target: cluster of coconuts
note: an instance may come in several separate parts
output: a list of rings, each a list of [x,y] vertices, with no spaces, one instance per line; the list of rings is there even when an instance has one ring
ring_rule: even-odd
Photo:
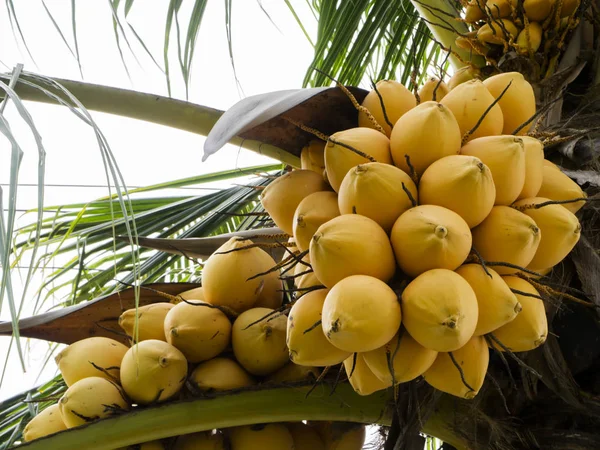
[[[474,30],[466,35],[458,37],[456,41],[457,46],[478,54],[486,55],[495,48],[502,49],[504,53],[509,49],[513,49],[526,56],[533,56],[536,52],[541,51],[563,39],[570,28],[577,24],[574,15],[580,4],[580,0],[525,0],[521,2],[516,0],[469,0],[464,10],[464,21],[473,26]]]
[[[537,278],[547,273],[570,253],[580,237],[580,225],[575,213],[585,201],[559,204],[555,202],[584,198],[581,188],[544,157],[542,141],[525,135],[531,126],[525,124],[536,112],[533,88],[519,73],[514,72],[462,83],[452,89],[433,79],[419,91],[420,104],[410,91],[396,81],[380,81],[364,100],[358,119],[359,127],[336,132],[325,142],[313,141],[302,150],[301,167],[274,180],[261,194],[261,202],[278,227],[292,236],[298,250],[294,278],[298,296],[290,310],[287,325],[287,343],[292,361],[298,365],[327,366],[343,363],[353,388],[362,396],[422,376],[433,387],[459,397],[473,398],[482,386],[489,362],[489,346],[501,351],[524,352],[543,344],[549,328]]]

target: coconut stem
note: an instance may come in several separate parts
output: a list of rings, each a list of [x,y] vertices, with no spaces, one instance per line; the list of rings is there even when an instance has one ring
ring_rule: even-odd
[[[515,209],[522,212],[529,209],[539,209],[546,206],[553,205],[559,205],[579,202],[582,201],[587,202],[591,201],[600,200],[600,199],[592,197],[593,198],[583,197],[573,199],[565,200],[552,200],[539,203],[535,204],[526,204],[518,206],[511,206]]]
[[[600,307],[594,303],[583,300],[571,295],[567,293],[561,292],[549,287],[529,278],[527,281],[531,284],[537,289],[541,291],[545,294],[549,296],[557,296],[582,305],[587,307],[594,308],[600,308]]]
[[[418,176],[410,160],[410,156],[408,154],[404,154],[407,165],[409,168],[409,174],[417,186],[418,186]]]
[[[349,374],[348,373],[348,378],[351,378],[353,374],[356,367],[357,359],[357,353],[354,353],[353,356],[353,361],[351,370]]]
[[[321,325],[322,324],[322,320],[319,320],[316,322],[310,327],[303,332],[303,334],[305,334],[315,329]]]
[[[283,116],[283,118],[297,127],[304,131],[309,133],[318,138],[324,141],[327,141],[329,137],[323,133],[318,130],[315,129],[307,126],[287,116]]]
[[[488,107],[484,112],[475,125],[472,129],[471,129],[463,136],[461,146],[463,146],[466,144],[470,137],[477,129],[481,124],[487,115],[492,109],[500,100],[504,95],[510,87],[512,83],[512,79],[498,97],[494,99],[494,100]]]
[[[338,141],[330,137],[329,136],[328,141],[328,142],[332,142],[333,144],[338,145],[345,148],[350,150],[355,153],[367,159],[371,162],[377,162],[377,161],[374,157],[363,152],[351,146],[340,141]]]
[[[535,298],[545,302],[547,301],[551,303],[554,307],[560,308],[561,304],[551,301],[550,300],[543,297],[542,296],[511,288],[510,287],[511,292],[512,292],[519,295],[527,297]]]
[[[305,399],[309,397],[309,396],[314,390],[317,386],[325,377],[327,373],[328,373],[331,366],[325,366],[323,370],[319,376],[314,382],[310,389],[309,390],[306,394]]]
[[[253,322],[246,326],[243,330],[246,330],[252,326],[256,325],[264,320],[269,318],[277,314],[283,313],[286,310],[291,308],[292,304],[288,304],[280,307],[268,313],[259,319]]]
[[[478,261],[478,262],[482,267],[484,271],[488,277],[493,278],[492,274],[489,271],[486,265],[487,264],[481,255],[475,247],[472,247],[472,251],[475,255]]]
[[[446,52],[446,56],[442,62],[441,67],[440,77],[433,91],[432,96],[432,101],[437,101],[437,92],[446,75],[447,71],[444,67],[446,64],[451,54],[450,50]]]
[[[385,122],[388,123],[386,124],[392,128],[393,128],[393,125],[388,117],[383,98],[376,85],[376,84],[372,78],[370,79],[372,87],[374,91],[377,95],[379,99],[383,114]]]
[[[274,266],[272,268],[265,272],[259,273],[247,279],[246,281],[248,281],[267,275],[280,269],[286,265],[288,264],[287,259],[286,257],[286,260],[282,261]],[[297,255],[293,255],[293,257],[297,262],[302,260],[303,257],[307,254],[308,254],[308,250],[307,250],[303,252],[302,252]]]
[[[494,350],[501,360],[511,381],[511,384],[514,389],[518,388],[507,360],[504,355],[504,354],[498,347],[494,345],[490,337],[486,335],[483,335],[488,345]]]
[[[503,393],[500,385],[496,379],[491,375],[490,371],[486,372],[486,377],[488,377],[492,384],[493,384],[500,395],[501,399],[502,399],[505,410],[510,416],[511,412],[508,407],[508,404],[506,398]]]
[[[489,266],[497,266],[506,267],[514,269],[530,274],[534,276],[540,277],[543,276],[539,273],[529,269],[510,263],[504,262],[492,262],[488,261],[485,263]]]
[[[471,392],[475,392],[475,388],[474,390],[467,382],[465,378],[464,372],[456,360],[452,352],[448,352],[448,354],[453,364],[457,369],[459,372],[461,379],[466,388],[467,387]]]
[[[211,309],[216,309],[220,311],[224,314],[231,319],[236,319],[239,314],[235,311],[227,306],[221,305],[214,305],[207,302],[197,303],[187,300],[180,296],[178,296],[180,300],[187,304],[197,307],[207,307]]]
[[[108,371],[111,370],[118,370],[121,368],[117,366],[116,366],[105,368],[101,367],[97,365],[92,361],[88,361],[93,367],[101,372],[107,376],[114,382],[119,384],[120,380]]]
[[[489,333],[485,336],[489,336],[493,343],[499,345],[502,350],[507,353],[517,362],[517,364],[541,380],[542,377],[537,371],[525,363],[519,358],[507,347],[492,333]],[[491,346],[494,347],[494,345]]]
[[[415,207],[417,206],[417,202],[411,193],[405,185],[403,181],[402,183],[402,188],[408,197],[413,207]]]

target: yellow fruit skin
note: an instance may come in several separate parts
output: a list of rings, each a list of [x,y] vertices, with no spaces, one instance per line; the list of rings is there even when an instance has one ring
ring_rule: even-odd
[[[91,421],[115,415],[121,412],[129,410],[129,406],[120,387],[115,383],[104,378],[96,377],[87,377],[76,382],[68,388],[61,398],[58,403],[61,417],[66,427],[71,428],[86,424]],[[106,408],[106,405],[111,405],[113,408]]]
[[[473,246],[479,253],[485,261],[509,263],[521,267],[527,267],[535,255],[540,242],[542,233],[533,219],[511,207],[505,206],[495,206],[483,222],[472,230],[473,238]],[[493,266],[493,269],[501,275],[516,273],[518,269],[500,266]]]
[[[581,3],[581,1],[579,0],[563,0],[562,4],[561,13],[561,17],[564,18],[569,16],[573,14],[577,9]]]
[[[545,342],[548,332],[548,325],[543,300],[534,297],[516,294],[517,297],[522,306],[522,311],[518,314],[514,320],[499,328],[492,333],[494,337],[502,343],[507,348],[514,352],[520,352],[533,350]],[[516,290],[539,296],[539,292],[528,282],[516,276],[505,276],[504,279],[509,287]],[[501,347],[492,340],[491,345],[497,349],[503,351]]]
[[[522,136],[521,138],[524,144],[526,172],[524,185],[522,190],[518,197],[518,199],[533,197],[537,195],[541,187],[543,178],[544,157],[543,144],[537,139],[527,136]]]
[[[252,374],[261,376],[270,374],[281,368],[289,361],[288,350],[285,340],[286,336],[287,318],[283,315],[274,314],[264,319],[267,314],[273,313],[274,310],[266,308],[253,308],[239,315],[233,324],[232,333],[232,341],[233,351],[237,360],[244,369]]]
[[[466,66],[457,70],[448,82],[448,86],[451,91],[461,84],[474,79],[479,78],[480,74],[479,70],[471,66]]]
[[[558,167],[549,161],[544,160],[542,184],[537,194],[540,197],[548,198],[557,201],[568,200],[587,197],[586,195],[579,186],[579,185],[562,172]],[[585,204],[584,200],[579,202],[567,203],[560,205],[575,214]]]
[[[363,101],[362,106],[366,107],[389,137],[392,129],[397,120],[408,111],[416,106],[416,98],[410,91],[399,82],[390,80],[381,80],[376,83],[376,87],[379,94],[373,90],[368,94]],[[358,119],[358,123],[360,127],[364,127],[375,128],[364,112],[359,112]],[[379,95],[381,95],[386,112],[387,117],[391,125],[385,120]]]
[[[498,21],[494,21],[485,24],[480,27],[477,33],[477,38],[482,42],[493,44],[502,44],[511,38],[514,39],[517,37],[519,30],[513,22],[507,19],[499,19]],[[498,23],[498,22],[502,22],[502,26]],[[505,34],[508,33],[508,36]]]
[[[486,268],[489,276],[480,264],[465,264],[457,269],[456,272],[467,281],[475,293],[477,299],[479,312],[477,326],[473,335],[478,336],[486,334],[513,320],[522,308],[515,295],[502,278],[496,271],[488,267]]]
[[[294,215],[293,228],[294,236],[297,248],[301,251],[309,250],[310,241],[320,225],[340,215],[340,210],[338,206],[338,196],[335,192],[323,191],[311,194],[304,198],[298,206]]]
[[[255,384],[255,380],[235,361],[231,359],[222,357],[217,357],[199,364],[189,376],[188,384],[193,390],[201,392],[224,391],[246,387]]]
[[[363,355],[360,353],[356,353],[356,359],[353,355],[346,359],[343,364],[350,383],[357,394],[364,396],[369,395],[377,391],[385,389],[392,385],[391,380],[389,382],[380,380],[369,368],[365,361]]]
[[[424,205],[437,205],[452,210],[463,218],[470,229],[482,222],[492,209],[496,196],[496,191],[491,171],[479,158],[463,155],[452,155],[441,159],[433,163],[424,173],[419,184],[419,204]]]
[[[431,367],[437,356],[438,352],[424,347],[412,338],[409,333],[404,330],[399,339],[397,334],[385,345],[374,350],[362,354],[367,365],[372,372],[381,380],[390,383],[394,380],[394,384],[408,382],[418,377]],[[393,378],[387,361],[392,361],[393,373]]]
[[[167,314],[174,305],[166,302],[161,302],[143,306],[138,308],[138,341],[150,339],[154,339],[166,341],[164,330],[164,320]],[[136,309],[130,309],[122,313],[119,319],[119,325],[127,334],[133,340],[135,340],[135,325]]]
[[[472,389],[466,386],[461,377],[460,371],[453,363],[449,353],[440,353],[431,367],[424,375],[425,381],[435,388],[439,390],[461,398],[470,399],[474,398],[482,387],[488,367],[489,361],[489,350],[486,344],[485,338],[480,336],[476,336],[471,339],[462,347],[452,352],[452,356],[461,368],[466,382]]]
[[[81,379],[89,377],[99,377],[109,379],[119,378],[119,369],[122,360],[128,349],[126,346],[115,340],[104,337],[89,337],[73,343],[64,349],[56,356],[55,360],[66,384],[70,386]],[[93,366],[94,365],[107,371],[107,373]]]
[[[321,326],[314,326],[321,319],[323,307],[328,290],[322,289],[307,293],[294,303],[288,315],[286,340],[291,361],[298,365],[311,366],[332,366],[340,363],[350,356],[350,353],[339,349],[330,343],[324,334]]]
[[[466,6],[465,11],[465,22],[470,23],[474,23],[482,19],[486,16],[485,11],[485,7],[486,1],[482,1],[478,2],[477,0],[470,3]]]
[[[486,10],[491,16],[491,17],[496,19],[501,18],[508,17],[512,14],[513,9],[517,7],[518,0],[488,0],[486,4]]]
[[[370,162],[370,160],[335,142],[340,142],[372,157],[378,162],[388,164],[392,164],[392,158],[390,152],[390,141],[388,137],[377,131],[370,128],[361,127],[344,130],[331,135],[325,147],[325,161],[327,178],[333,189],[338,192],[344,177],[351,168],[364,163]]]
[[[459,153],[461,144],[461,131],[458,123],[450,109],[441,103],[431,101],[422,103],[403,116],[395,125],[390,138],[391,152],[394,164],[405,172],[411,175],[411,170],[406,159],[406,154],[410,159],[410,163],[419,177],[431,163],[443,157]],[[442,101],[447,98],[448,94]]]
[[[494,182],[496,193],[495,205],[509,205],[514,202],[522,191],[525,183],[526,165],[526,159],[523,139],[515,136],[503,135],[478,138],[471,141],[461,148],[461,154],[478,157],[490,169]]]
[[[421,205],[407,211],[398,218],[392,229],[390,237],[393,248],[399,267],[409,276],[414,277],[430,269],[439,268],[454,270],[462,264],[469,254],[472,242],[469,227],[465,221],[455,212],[437,205]]]
[[[311,170],[321,175],[325,168],[324,155],[325,142],[320,140],[311,140],[306,146],[302,148],[300,157],[301,161],[301,170]]]
[[[204,295],[204,291],[202,286],[195,288],[183,292],[177,295],[180,297],[185,300],[205,300]]]
[[[289,235],[293,235],[293,217],[296,209],[301,200],[311,193],[315,192],[328,190],[328,186],[321,175],[311,170],[294,170],[279,177],[269,184],[261,193],[260,199],[263,207],[269,214],[277,226]]]
[[[294,450],[294,443],[292,435],[285,425],[277,423],[271,423],[264,425],[260,425],[244,426],[228,429],[228,433],[231,445],[231,450],[264,450],[268,449],[277,450]]]
[[[504,94],[497,103],[502,111],[504,121],[503,126],[502,133],[506,135],[513,134],[517,128],[529,120],[536,113],[536,105],[534,92],[530,83],[524,79],[523,75],[518,72],[506,72],[488,78],[483,83],[494,98],[498,98],[506,88],[510,85]],[[521,129],[518,134],[525,135],[534,123],[532,122]]]
[[[217,433],[205,432],[201,432],[178,436],[172,450],[225,450],[229,447],[227,447],[222,433],[218,432]]]
[[[249,240],[239,240],[233,237],[220,247],[208,259],[203,269],[202,274],[204,300],[214,305],[226,306],[240,312],[245,310],[255,305],[262,292],[266,289],[268,275],[252,279],[248,279],[258,274],[266,272],[273,268],[276,264],[272,257],[262,249],[256,247],[247,248],[254,243]]]
[[[529,22],[529,29],[525,28],[521,31],[517,37],[516,43],[521,54],[528,55],[530,50],[535,53],[540,47],[543,36],[543,32],[542,25],[538,22]]]
[[[390,340],[399,329],[401,322],[401,308],[397,295],[387,284],[373,277],[362,275],[354,275],[346,278],[335,285],[326,296],[322,311],[322,329],[330,343],[338,348],[347,352],[363,352],[375,349],[383,345]]]
[[[553,267],[564,259],[577,243],[580,237],[581,226],[576,216],[572,213],[559,205],[547,205],[537,209],[531,208],[524,209],[522,212],[534,220],[541,231],[541,239],[535,255],[529,264],[529,268]],[[539,197],[534,197],[521,200],[515,203],[514,206],[520,208],[530,205],[534,205],[550,201],[550,199]]]
[[[150,404],[163,402],[171,398],[179,392],[187,378],[187,361],[183,353],[173,346],[165,342],[156,340],[147,340],[134,345],[127,353],[123,359],[121,374],[121,383],[125,392],[137,404]]]
[[[430,78],[421,88],[418,92],[421,103],[429,101],[435,101],[439,102],[449,91],[449,89],[446,83],[436,78]],[[435,99],[433,99],[435,90]]]
[[[317,430],[324,442],[326,450],[362,450],[366,439],[366,428],[364,425],[350,422],[324,422],[309,422],[309,425],[313,427]]]
[[[412,207],[411,200],[404,190],[402,184],[411,194],[413,199],[418,199],[417,188],[410,176],[400,169],[392,165],[379,163],[369,163],[356,166],[346,174],[339,190],[339,211],[343,214],[359,214],[376,221],[388,234],[396,219],[405,211]]]
[[[196,363],[210,359],[222,353],[230,343],[231,333],[231,323],[225,314],[204,301],[189,301],[189,303],[180,303],[170,310],[165,319],[164,330],[168,342],[182,352],[189,362]]]
[[[476,328],[478,316],[478,306],[476,296],[472,288],[461,276],[454,272],[446,269],[433,269],[422,274],[409,283],[402,294],[403,323],[406,329],[417,342],[426,348],[440,352],[454,351],[462,347],[473,335]]]
[[[449,92],[441,101],[453,114],[459,126],[461,139],[468,132],[473,129],[485,112],[494,101],[494,97],[480,80],[471,80],[461,84]],[[503,129],[504,120],[500,106],[496,103],[488,113],[474,132],[470,135],[469,140],[481,137],[500,135]],[[446,138],[443,134],[437,138]],[[429,132],[427,128],[423,131]]]
[[[268,376],[265,381],[271,383],[276,383],[280,384],[293,383],[303,381],[315,381],[321,373],[321,370],[315,367],[298,365],[290,362],[280,369]]]
[[[294,450],[326,450],[325,445],[318,433],[314,428],[301,422],[296,423],[290,423],[286,425],[293,438],[294,444]]]
[[[253,306],[254,307],[264,307],[273,309],[277,309],[282,305],[283,299],[283,283],[280,277],[280,270],[270,272],[270,273],[259,278],[260,280],[264,280],[264,284],[262,290]],[[264,257],[273,258],[265,252]]]
[[[366,217],[356,214],[348,214],[337,217],[322,225],[314,235],[310,245],[311,264],[316,276],[326,287],[331,288],[339,281],[351,275],[362,274],[372,276],[386,282],[390,280],[395,272],[395,262],[392,247],[385,231],[374,221]]]
[[[25,427],[23,431],[23,439],[25,442],[29,442],[39,438],[59,432],[67,429],[67,428],[61,416],[59,406],[58,404],[54,404],[39,412]]]
[[[523,0],[523,7],[525,15],[527,16],[529,20],[541,22],[545,20],[551,12],[555,2],[555,0]]]

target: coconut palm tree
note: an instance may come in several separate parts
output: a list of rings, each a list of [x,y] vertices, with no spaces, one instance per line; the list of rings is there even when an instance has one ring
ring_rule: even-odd
[[[501,449],[524,448],[581,449],[600,448],[596,429],[600,422],[598,320],[595,310],[600,304],[596,279],[600,265],[594,203],[590,201],[580,213],[583,236],[571,256],[553,271],[550,294],[556,299],[548,308],[552,334],[544,346],[524,355],[493,353],[489,377],[475,401],[456,400],[435,392],[422,383],[402,384],[396,392],[360,398],[342,384],[330,395],[306,396],[306,391],[290,389],[262,390],[229,395],[213,400],[208,408],[200,401],[169,404],[159,410],[148,409],[111,425],[111,444],[128,445],[141,435],[154,437],[236,425],[244,422],[229,416],[232,409],[260,407],[266,412],[261,421],[310,419],[355,421],[383,424],[388,435],[384,448],[423,448],[420,431],[442,438],[445,448]],[[581,1],[566,22],[557,19],[545,28],[542,50],[534,51],[526,30],[526,51],[521,53],[511,30],[480,2],[465,6],[445,0],[372,0],[344,1],[322,0],[309,3],[318,23],[313,63],[307,69],[303,87],[331,86],[334,82],[354,86],[373,80],[394,78],[414,89],[428,75],[445,72],[450,62],[456,71],[465,66],[484,76],[493,71],[520,71],[535,85],[539,113],[535,132],[545,140],[546,157],[556,161],[594,198],[598,184],[596,161],[598,90],[600,75],[598,1]],[[68,256],[68,266],[78,268],[74,277],[63,270],[51,274],[47,280],[73,291],[64,306],[76,305],[139,283],[197,281],[196,261],[180,247],[174,252],[156,252],[142,245],[140,237],[176,238],[209,236],[225,232],[267,228],[255,187],[269,183],[269,176],[250,180],[243,186],[200,197],[134,199],[122,194],[123,182],[97,129],[117,192],[116,196],[84,205],[70,205],[51,209],[17,231],[17,238],[11,246],[8,238],[0,243],[4,268],[27,251],[34,252],[34,265],[42,266],[60,254]],[[82,119],[94,124],[86,110],[97,110],[141,119],[207,135],[224,113],[200,105],[85,83],[14,72],[2,78],[15,89],[6,91],[18,106],[22,100],[53,102],[84,111]],[[310,136],[280,118],[325,91],[313,90],[290,96],[284,112],[271,110],[247,127],[229,127],[229,133],[209,139],[208,154],[229,139],[297,168],[300,148]],[[7,447],[19,439],[24,425],[35,412],[34,405],[45,406],[65,389],[59,378],[0,404],[0,434]],[[176,43],[180,51],[179,67],[187,88],[195,45],[207,2],[196,1],[188,16],[179,15],[181,2],[172,1],[166,14],[167,37],[175,27],[187,30]],[[102,422],[38,443],[46,448],[66,448],[86,442],[92,447],[106,424]],[[127,20],[135,2],[111,2],[119,45],[128,45],[125,36],[143,43]],[[476,28],[462,20],[468,8],[481,10],[481,23],[497,29],[501,45],[473,39]],[[287,129],[292,138],[282,143],[260,127],[269,121]],[[165,39],[163,67],[170,90],[175,64],[168,58],[169,38]],[[264,166],[237,173],[214,174],[223,177],[281,170],[282,166]],[[226,28],[231,30],[232,1],[226,1]],[[5,237],[12,237],[14,218],[9,209]],[[198,184],[205,178],[174,181],[174,185]],[[10,277],[3,276],[2,290],[10,297]],[[136,303],[151,292],[137,288]],[[286,2],[296,18],[297,2]],[[327,133],[347,124],[331,123]],[[367,92],[353,89],[359,101]],[[331,95],[330,104],[346,97]],[[308,111],[317,116],[318,103]],[[49,252],[36,254],[47,243]]]

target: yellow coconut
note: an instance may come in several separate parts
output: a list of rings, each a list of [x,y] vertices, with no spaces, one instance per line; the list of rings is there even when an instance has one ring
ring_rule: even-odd
[[[128,348],[119,342],[109,338],[103,337],[90,337],[75,342],[70,345],[57,354],[55,358],[56,363],[67,386],[71,386],[76,382],[87,377],[100,377],[112,380],[118,380],[121,362]]]
[[[408,191],[415,201],[418,197],[417,188],[410,176],[400,169],[392,165],[379,163],[369,163],[356,166],[346,174],[339,190],[339,211],[343,214],[359,214],[367,217],[378,223],[388,234],[396,219],[405,211],[413,206],[411,199],[404,189]]]
[[[351,168],[371,161],[371,160],[357,153],[356,150],[369,156],[378,162],[389,164],[393,163],[390,151],[390,141],[386,136],[379,132],[370,128],[361,127],[344,130],[331,135],[325,147],[325,159],[327,178],[333,189],[338,192],[343,179],[346,174]]]
[[[529,22],[528,27],[526,27],[521,31],[517,37],[516,44],[520,53],[526,55],[527,55],[531,52],[537,52],[540,47],[543,36],[543,30],[542,25],[538,22]]]
[[[421,103],[429,101],[435,101],[439,102],[449,91],[449,89],[446,83],[436,78],[431,77],[418,92]]]
[[[433,363],[437,356],[438,352],[424,347],[414,340],[405,329],[400,334],[396,334],[390,341],[383,346],[371,351],[362,354],[366,363],[371,371],[381,380],[390,383],[394,380],[394,384],[408,382],[423,374]]]
[[[313,235],[322,224],[340,215],[340,210],[338,206],[338,196],[335,192],[325,191],[312,193],[302,200],[298,206],[294,215],[293,228],[294,236],[297,247],[300,251],[308,250]]]
[[[177,296],[181,298],[179,300],[183,299],[184,300],[204,300],[204,290],[202,286],[188,290],[185,291],[177,295]]]
[[[515,24],[515,23],[507,19],[498,19],[485,24],[480,27],[477,32],[477,39],[482,42],[490,44],[497,44],[501,45],[510,40],[515,40],[519,32],[519,30]]]
[[[244,426],[227,429],[231,446],[231,450],[264,450],[268,449],[277,450],[294,450],[294,443],[292,435],[284,424],[276,423],[269,423],[271,424]]]
[[[40,412],[28,422],[23,431],[23,439],[25,442],[29,442],[39,438],[59,432],[68,429],[62,419],[58,403],[46,408]]]
[[[470,399],[475,397],[483,385],[489,362],[489,350],[484,337],[480,336],[474,336],[462,347],[450,353],[440,353],[430,369],[423,374],[424,378],[427,383],[439,390],[461,398]]]
[[[315,428],[323,440],[326,450],[362,450],[366,439],[366,429],[365,425],[351,422],[333,422],[316,421],[309,422],[309,426]]]
[[[303,381],[315,381],[322,371],[316,367],[298,365],[290,362],[283,366],[282,368],[271,374],[266,378],[266,382],[279,384],[292,383]]]
[[[496,191],[495,205],[508,205],[515,201],[522,191],[525,184],[526,166],[525,146],[522,138],[507,135],[491,136],[474,139],[461,148],[461,154],[478,157],[490,170],[493,178]]]
[[[208,258],[202,272],[204,300],[214,305],[226,306],[240,312],[253,306],[256,302],[267,284],[268,276],[261,276],[251,279],[256,275],[267,272],[273,268],[276,264],[272,257],[263,250],[257,247],[252,247],[253,242],[232,237]]]
[[[283,283],[280,277],[280,271],[276,270],[269,273],[259,278],[264,281],[264,285],[253,307],[265,307],[275,309],[279,308],[282,304],[283,300]],[[267,254],[263,255],[263,257],[267,257],[273,259]],[[271,264],[269,259],[269,264]]]
[[[93,376],[81,379],[70,386],[60,399],[58,403],[60,414],[65,426],[68,428],[76,427],[99,419],[117,415],[129,410],[129,405],[120,387],[115,383],[104,378]]]
[[[487,0],[485,9],[491,17],[495,19],[509,17],[517,6],[519,0]]]
[[[190,375],[188,381],[188,385],[193,392],[203,392],[224,391],[246,387],[255,384],[255,380],[235,361],[229,358],[221,357],[217,357],[199,364]]]
[[[300,295],[306,291],[301,290],[311,287],[323,285],[318,279],[312,269],[310,262],[310,253],[307,253],[301,260],[308,264],[300,263],[302,262],[297,262],[295,266],[293,271],[294,279],[294,284],[297,289],[302,289],[298,291],[298,295]]]
[[[486,1],[480,1],[476,0],[471,2],[466,5],[465,12],[465,22],[470,23],[474,23],[480,21],[486,17],[485,8]]]
[[[325,445],[318,432],[312,427],[301,422],[285,424],[293,437],[294,445],[294,450],[326,450]]]
[[[490,169],[477,157],[464,155],[453,155],[442,158],[430,165],[421,178],[419,185],[419,202],[423,205],[437,205],[452,210],[463,218],[470,229],[482,222],[492,209],[496,196],[496,190]]]
[[[455,271],[467,281],[475,293],[478,304],[478,320],[474,335],[478,336],[486,334],[513,320],[522,308],[517,298],[499,274],[493,269],[488,267],[485,269],[479,264],[465,264]]]
[[[398,264],[404,273],[413,277],[433,268],[443,268],[454,270],[462,264],[469,254],[471,247],[471,232],[467,223],[456,213],[446,208],[435,205],[421,205],[407,211],[398,218],[392,229],[390,238]]]
[[[398,296],[388,285],[374,277],[362,275],[354,275],[343,279],[332,288],[326,296],[322,311],[322,328],[328,340],[336,347],[348,352],[363,352],[373,350],[387,343],[399,329],[401,321],[401,310]]]
[[[360,274],[372,276],[386,282],[390,280],[395,272],[395,262],[391,244],[385,231],[374,221],[366,217],[356,214],[346,214],[335,218],[319,227],[312,240],[310,246],[311,264],[316,276],[326,287],[331,288],[339,281],[351,275]]]
[[[301,169],[313,171],[320,175],[322,174],[325,167],[324,155],[325,141],[313,139],[307,145],[302,148],[300,156],[301,162]]]
[[[558,201],[577,199],[586,197],[580,186],[565,174],[555,165],[549,161],[544,160],[543,177],[541,187],[536,195],[553,200]],[[567,203],[560,205],[575,214],[585,203],[585,201],[578,201],[580,202]]]
[[[510,288],[530,295],[515,294],[522,306],[522,311],[518,314],[514,320],[497,329],[492,333],[495,339],[499,340],[505,347],[514,352],[521,352],[533,350],[545,342],[548,334],[548,324],[544,304],[542,300],[531,296],[539,296],[539,292],[527,281],[517,276],[507,276],[503,279]],[[503,351],[502,347],[493,340],[490,343],[493,348]]]
[[[233,324],[232,333],[232,344],[234,353],[237,360],[244,369],[254,375],[267,375],[274,372],[284,366],[289,360],[286,342],[286,335],[287,317],[268,308],[253,308],[239,315]]]
[[[224,450],[228,449],[223,434],[220,432],[209,432],[202,432],[189,434],[178,436],[171,450]]]
[[[367,365],[362,354],[360,353],[356,353],[347,358],[343,363],[345,371],[349,381],[355,392],[362,396],[369,395],[377,391],[385,389],[391,386],[392,382],[387,380],[383,381],[376,376]]]
[[[563,18],[567,17],[573,14],[577,9],[581,3],[581,1],[579,0],[563,0],[562,5],[560,16]],[[550,2],[553,3],[557,3],[554,1]]]
[[[535,254],[540,242],[542,233],[533,219],[511,207],[505,206],[495,206],[485,220],[472,230],[474,247],[486,262],[507,263],[520,267],[528,267]],[[492,268],[501,275],[516,273],[519,269],[497,265]]]
[[[197,301],[181,302],[170,310],[165,319],[164,326],[164,332],[168,343],[174,346],[183,353],[189,362],[196,363],[210,359],[222,353],[230,343],[231,333],[231,323],[224,313],[207,302]]]
[[[473,130],[484,114],[494,101],[494,97],[480,80],[471,80],[463,83],[450,91],[440,102],[453,113],[459,126],[461,138],[467,133]],[[502,132],[504,120],[500,106],[496,103],[485,116],[477,127],[469,136],[469,140],[481,137],[500,135]],[[436,137],[439,139],[448,139],[442,134]],[[427,126],[423,132],[430,132]]]
[[[577,243],[580,237],[581,226],[576,216],[565,208],[558,205],[548,205],[536,208],[530,206],[541,204],[552,200],[540,197],[534,197],[521,200],[513,205],[534,220],[541,232],[541,239],[535,255],[529,264],[529,268],[540,268],[553,267],[564,259]]]
[[[419,178],[427,167],[435,161],[443,157],[459,153],[461,144],[461,131],[458,123],[449,107],[441,103],[430,101],[420,104],[402,117],[395,125],[390,138],[391,152],[394,164],[405,172],[411,175],[411,171],[407,157],[416,174]],[[442,101],[448,97],[446,95]]]
[[[321,175],[311,170],[294,170],[279,177],[269,184],[261,193],[260,199],[263,207],[269,214],[277,226],[289,235],[293,235],[293,219],[295,210],[302,199],[313,192],[324,191],[329,189],[327,184]]]
[[[341,350],[330,343],[324,333],[321,325],[323,305],[329,290],[322,289],[307,293],[294,303],[289,313],[287,323],[287,342],[290,358],[295,364],[309,366],[332,366],[340,363],[350,356],[349,352]]]
[[[454,72],[454,75],[449,79],[448,86],[451,91],[461,84],[474,79],[478,79],[481,75],[479,69],[473,66],[464,66]]]
[[[527,136],[522,136],[521,138],[524,144],[526,173],[524,185],[522,190],[518,197],[518,199],[533,197],[537,195],[541,187],[543,178],[544,156],[543,144],[537,139]]]
[[[398,119],[408,111],[416,106],[416,99],[412,92],[400,83],[392,80],[380,80],[375,85],[378,92],[374,89],[370,91],[362,102],[362,106],[366,107],[377,122],[384,130],[389,138],[392,128]],[[375,128],[365,113],[359,111],[358,121],[359,127],[364,127]],[[385,116],[384,114],[382,104],[385,108]]]
[[[506,135],[513,134],[519,127],[532,118],[536,111],[536,105],[534,92],[530,83],[526,81],[521,73],[517,72],[505,72],[486,79],[483,83],[494,98],[498,98],[504,92],[497,104],[500,106],[504,119],[502,133]],[[532,123],[524,127],[519,131],[518,135],[525,135],[531,127]]]
[[[164,330],[164,321],[167,314],[175,305],[167,302],[161,302],[143,306],[138,308],[137,319],[138,320],[137,341],[141,341],[149,339],[154,339],[166,341]],[[121,315],[118,322],[120,326],[134,342],[136,338],[135,321],[137,311],[133,308],[125,311]]]
[[[552,11],[555,1],[556,0],[523,0],[523,7],[524,13],[529,20],[541,22],[545,20],[549,16]]]
[[[467,281],[455,272],[445,269],[433,269],[422,274],[409,283],[402,294],[403,323],[406,329],[417,342],[426,348],[440,352],[454,351],[462,347],[473,335],[476,328],[478,317],[478,305],[475,293]]]

